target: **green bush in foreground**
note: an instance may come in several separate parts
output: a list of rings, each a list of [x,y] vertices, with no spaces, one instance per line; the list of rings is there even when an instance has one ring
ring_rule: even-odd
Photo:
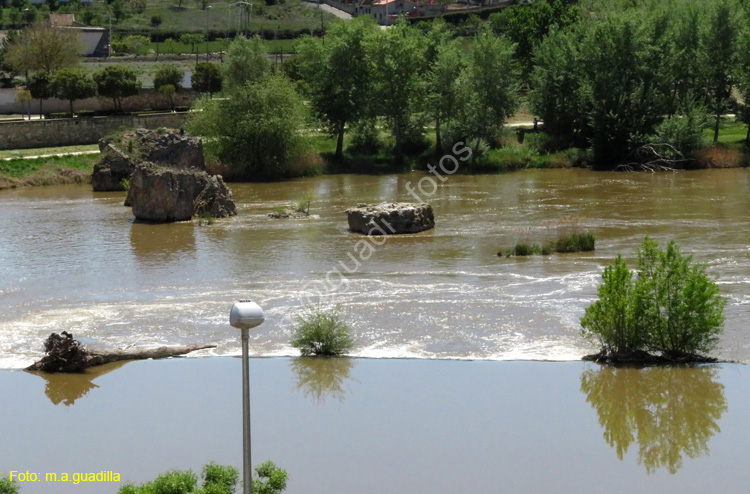
[[[138,486],[134,484],[126,484],[121,487],[117,494],[234,494],[241,478],[238,471],[234,466],[224,466],[213,463],[209,463],[204,466],[202,474],[203,481],[202,486],[198,487],[198,477],[192,470],[183,471],[171,470],[160,475],[152,481]],[[255,468],[257,478],[252,479],[252,489],[255,494],[279,494],[286,488],[287,472],[277,467],[269,460]],[[0,480],[0,494],[16,494],[18,490],[2,491],[3,484]]]
[[[348,352],[353,347],[353,340],[348,327],[335,312],[326,312],[315,308],[296,318],[298,324],[295,328],[291,342],[292,346],[300,350],[302,356],[339,356]]]
[[[604,354],[626,354],[641,351],[659,352],[663,357],[674,358],[707,353],[714,349],[723,330],[725,300],[720,296],[717,282],[707,275],[705,264],[691,265],[693,256],[684,256],[675,242],[671,241],[663,251],[655,241],[646,237],[638,251],[638,276],[633,280],[633,274],[619,255],[613,265],[606,268],[598,290],[599,300],[587,308],[581,321],[582,335],[599,343]]]
[[[17,483],[12,481],[8,478],[0,478],[0,494],[18,494],[20,489],[19,485]]]

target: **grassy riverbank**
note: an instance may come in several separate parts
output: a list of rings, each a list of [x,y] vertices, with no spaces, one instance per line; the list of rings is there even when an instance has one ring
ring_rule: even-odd
[[[94,164],[99,154],[84,154],[78,155],[54,156],[30,159],[20,157],[9,160],[0,160],[0,190],[4,189],[28,186],[39,186],[89,183]],[[48,154],[44,149],[29,150],[33,155]]]
[[[377,145],[368,149],[356,146],[351,132],[345,134],[343,159],[335,160],[336,140],[320,130],[307,135],[308,151],[294,166],[299,177],[329,173],[392,173],[427,169],[428,164],[435,162],[435,129],[426,129],[424,142],[410,148],[398,163],[393,150],[395,142],[384,127],[380,129]],[[508,126],[499,139],[500,147],[481,150],[481,154],[461,168],[460,173],[494,173],[534,168],[557,168],[588,167],[592,161],[591,151],[581,149],[549,150],[545,133],[533,133],[530,126]],[[63,147],[0,151],[0,189],[28,186],[87,183],[99,154],[87,154],[71,156],[52,156],[35,159],[20,159],[29,156],[42,156],[97,151],[97,144]],[[695,153],[695,168],[727,168],[748,166],[750,160],[745,147],[747,125],[729,118],[722,122],[719,143],[711,143],[712,130],[705,129],[705,145]],[[223,166],[210,156],[206,156],[210,172],[227,175]],[[515,118],[515,122],[522,123],[524,116]]]

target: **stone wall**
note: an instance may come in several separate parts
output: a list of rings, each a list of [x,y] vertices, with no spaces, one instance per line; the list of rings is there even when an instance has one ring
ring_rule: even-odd
[[[116,131],[135,128],[146,128],[153,129],[162,127],[173,128],[180,128],[187,119],[188,113],[173,113],[138,115],[124,115],[100,117],[82,117],[76,118],[22,121],[0,122],[0,149],[16,149],[50,147],[87,144],[96,144],[100,138]]]
[[[141,111],[149,109],[156,110],[170,110],[170,105],[168,97],[151,88],[145,88],[140,91],[138,95],[122,99],[123,111]],[[0,93],[0,114],[27,114],[28,108],[17,101],[17,90],[10,88],[1,88]],[[111,99],[99,97],[95,97],[82,100],[74,101],[74,111],[88,110],[93,111],[109,111],[113,109],[113,104]],[[68,101],[51,98],[43,101],[42,106],[43,113],[47,114],[52,113],[68,112],[70,106]],[[174,102],[176,106],[191,106],[196,98],[196,93],[191,90],[184,89],[174,95]],[[30,107],[32,116],[38,116],[39,110],[39,100],[32,100]]]

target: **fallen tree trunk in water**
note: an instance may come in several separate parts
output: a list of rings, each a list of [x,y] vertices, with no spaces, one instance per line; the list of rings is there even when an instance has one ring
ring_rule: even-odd
[[[160,359],[184,355],[202,349],[215,348],[217,345],[198,345],[179,347],[160,347],[155,349],[127,351],[120,350],[96,352],[91,352],[83,348],[78,341],[73,338],[72,334],[63,331],[62,335],[52,333],[45,343],[47,355],[37,362],[26,368],[26,370],[33,371],[72,373],[84,372],[86,368],[124,360]]]

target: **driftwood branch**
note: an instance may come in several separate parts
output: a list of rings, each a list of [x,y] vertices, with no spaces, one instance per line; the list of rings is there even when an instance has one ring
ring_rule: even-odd
[[[633,157],[634,161],[618,165],[615,169],[617,171],[636,171],[663,172],[668,171],[675,172],[676,170],[684,168],[693,161],[687,158],[676,148],[670,144],[664,143],[653,143],[644,145],[636,149],[633,153]]]
[[[129,360],[160,359],[183,355],[202,349],[215,348],[217,345],[195,345],[179,347],[160,347],[155,349],[127,351],[123,350],[93,352],[86,350],[70,333],[64,332],[60,335],[54,333],[45,341],[45,348],[47,355],[37,362],[26,368],[26,370],[35,371],[73,373],[82,372],[87,368],[102,365],[113,362]]]

